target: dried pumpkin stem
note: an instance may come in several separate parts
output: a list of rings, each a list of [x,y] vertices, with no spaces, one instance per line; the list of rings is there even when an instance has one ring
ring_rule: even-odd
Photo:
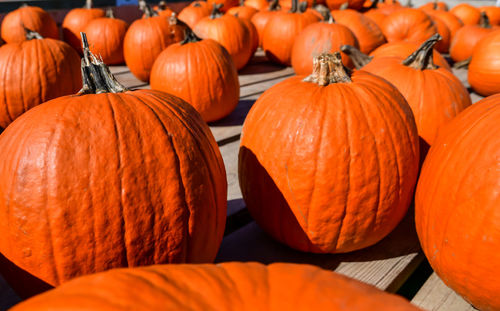
[[[340,48],[342,52],[343,52],[349,56],[353,63],[356,69],[359,69],[363,67],[369,63],[373,58],[361,52],[360,50],[353,46],[349,45],[342,45]]]
[[[158,5],[159,11],[164,11],[168,8],[167,7],[166,1],[160,1]]]
[[[481,15],[479,24],[481,28],[491,28],[491,24],[490,23],[489,18],[486,13],[487,12],[481,12]]]
[[[304,2],[300,2],[298,7],[298,11],[299,13],[303,13],[307,10],[308,2],[306,1],[302,1]]]
[[[158,13],[154,10],[153,10],[149,4],[147,4],[145,0],[139,0],[138,5],[139,5],[139,9],[143,12],[146,18],[155,17],[153,16],[158,16]]]
[[[107,18],[111,18],[113,19],[115,18],[114,13],[112,9],[113,8],[108,8],[106,11],[106,16]]]
[[[470,57],[462,61],[458,62],[456,62],[453,66],[453,68],[458,69],[468,68],[469,65],[471,61],[472,57]]]
[[[342,4],[339,8],[339,10],[344,10],[348,9],[349,5],[349,2],[346,2]]]
[[[84,7],[84,8],[89,9],[91,9],[93,6],[93,0],[86,0]]]
[[[78,95],[108,93],[119,93],[127,91],[129,90],[122,85],[121,85],[111,73],[108,67],[103,63],[102,59],[98,59],[90,50],[86,35],[85,33],[81,32],[80,34],[82,39],[83,55],[81,66],[83,85],[82,89],[78,93]]]
[[[279,0],[272,0],[269,5],[268,10],[269,11],[276,11],[280,9],[279,2]]]
[[[321,4],[320,4],[313,6],[313,10],[314,10],[321,14],[323,18],[323,21],[325,21],[330,24],[335,22],[332,17],[329,9],[325,6]]]
[[[28,28],[23,25],[25,24],[22,24],[22,28],[23,27],[25,32],[25,36],[27,40],[39,39],[43,39],[43,38],[39,33]]]
[[[219,18],[223,16],[223,14],[220,10],[223,6],[223,4],[218,4],[214,3],[213,6],[210,16],[210,19],[214,19]]]
[[[441,35],[435,34],[426,41],[413,53],[404,60],[402,64],[409,67],[420,70],[429,69],[436,69],[439,67],[433,63],[433,48],[438,41],[442,39]]]
[[[239,2],[239,6],[242,6],[243,8],[244,4],[244,0],[240,0]]]
[[[329,84],[336,83],[348,83],[352,81],[348,73],[347,74],[348,69],[344,67],[342,61],[340,52],[336,52],[332,54],[328,53],[323,53],[313,59],[313,73],[307,77],[302,81],[306,82],[310,82],[315,83],[321,86],[325,86]]]
[[[189,27],[186,27],[185,31],[185,35],[184,40],[183,39],[180,43],[180,45],[183,45],[189,43],[193,43],[201,41],[202,39],[197,36]]]
[[[292,13],[296,13],[298,9],[298,2],[300,1],[296,0],[292,0],[291,4],[292,2],[292,4],[291,8],[289,12]]]

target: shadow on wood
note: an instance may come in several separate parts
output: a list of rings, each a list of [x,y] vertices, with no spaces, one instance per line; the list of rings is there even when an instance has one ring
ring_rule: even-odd
[[[229,115],[220,120],[214,122],[210,122],[208,126],[212,127],[239,125],[242,125],[249,111],[255,102],[255,100],[240,100],[237,106],[233,112]]]

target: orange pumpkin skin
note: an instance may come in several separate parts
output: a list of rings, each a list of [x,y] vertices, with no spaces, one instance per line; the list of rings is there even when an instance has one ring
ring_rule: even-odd
[[[405,214],[410,203],[417,175],[419,151],[417,131],[411,110],[402,96],[393,86],[382,79],[363,71],[356,71],[352,76],[352,82],[331,84],[324,86],[302,81],[304,76],[290,78],[268,89],[255,103],[244,122],[239,155],[239,179],[243,197],[252,216],[263,229],[280,242],[298,250],[317,253],[336,253],[347,252],[370,246],[385,237],[397,224]]]
[[[427,11],[426,13],[430,16],[435,20],[439,19],[441,21],[447,26],[450,31],[451,36],[450,39],[452,40],[458,30],[464,26],[463,22],[457,17],[453,14],[449,12],[441,11]]]
[[[75,49],[78,53],[82,54],[81,40],[80,36],[80,32],[83,32],[86,27],[92,20],[105,17],[105,13],[104,10],[96,8],[77,8],[69,11],[66,15],[63,21],[62,25],[63,37],[66,42]],[[94,45],[97,42],[93,41]]]
[[[347,0],[349,1],[341,0],[326,0],[326,4],[329,9],[332,10],[336,10],[340,8],[343,4],[347,2],[348,4],[348,8],[351,9],[355,10],[359,10],[363,7],[364,1],[365,0]]]
[[[220,10],[222,12],[227,12],[230,8],[235,7],[239,5],[239,0],[208,0],[206,1],[210,8],[212,8],[214,4],[221,4],[223,5]]]
[[[431,18],[424,12],[417,9],[406,8],[397,11],[386,18],[383,25],[382,30],[388,42],[403,41],[413,42],[418,44],[422,43],[433,35],[438,32]]]
[[[130,269],[118,269],[74,280],[54,290],[26,301],[14,307],[11,311],[73,310],[72,306],[81,310],[101,310],[116,309],[118,305],[138,311],[155,310],[220,310],[224,311],[235,310],[267,310],[271,311],[286,310],[318,310],[359,311],[368,309],[394,311],[420,311],[403,298],[379,290],[374,287],[339,274],[309,265],[274,263],[268,266],[258,263],[242,263],[234,262],[215,265],[162,265]],[[308,291],[303,290],[306,283]]]
[[[41,104],[46,101],[65,95],[76,93],[81,87],[80,59],[77,53],[68,45],[62,41],[51,39],[35,39],[18,43],[9,43],[2,46],[0,52],[0,127],[5,128],[14,120],[29,109]]]
[[[3,237],[0,242],[0,252],[10,261],[22,269],[52,286],[56,286],[78,276],[120,267],[148,265],[161,263],[198,262],[213,262],[222,239],[226,216],[226,177],[223,162],[216,143],[207,125],[192,107],[177,97],[159,91],[141,90],[115,94],[111,93],[60,97],[30,110],[10,125],[1,135],[0,147],[13,151],[0,156],[0,231]],[[26,283],[22,290],[28,290],[30,285]]]
[[[132,23],[126,33],[123,44],[124,48],[124,57],[126,64],[132,73],[139,79],[143,81],[149,81],[150,71],[158,55],[168,46],[173,43],[181,41],[184,37],[183,30],[184,28],[177,25],[171,25],[168,19],[160,16],[138,19]]]
[[[471,57],[473,53],[475,47],[479,41],[490,33],[496,29],[494,28],[484,28],[479,25],[467,25],[458,30],[451,44],[450,51],[450,55],[454,62],[458,62],[463,61]]]
[[[258,12],[252,16],[251,21],[255,27],[258,33],[259,41],[259,46],[262,47],[262,43],[264,30],[267,23],[272,16],[272,15],[276,13],[276,11],[272,10],[264,10]]]
[[[245,0],[244,3],[244,5],[248,7],[252,7],[258,10],[258,11],[265,10],[269,5],[268,1],[266,0]]]
[[[240,18],[241,22],[248,28],[250,34],[251,40],[250,38],[251,46],[251,58],[255,53],[257,49],[259,46],[259,36],[256,28],[249,18],[248,19]]]
[[[227,14],[232,14],[230,15],[236,16],[243,19],[248,19],[250,20],[254,14],[255,14],[259,11],[258,10],[252,7],[244,6],[238,6],[232,8],[227,11]]]
[[[419,9],[425,11],[425,12],[436,11],[448,11],[448,5],[444,2],[429,2],[419,7]]]
[[[45,38],[59,39],[59,31],[56,23],[49,13],[38,7],[30,6],[25,6],[8,13],[3,20],[1,26],[1,38],[7,43],[21,42],[26,41],[26,39],[24,27],[36,32]]]
[[[232,15],[228,14],[218,17],[207,16],[202,19],[195,26],[194,31],[199,38],[208,39],[213,39],[222,45],[230,54],[238,70],[243,68],[248,62],[253,54],[252,49],[251,40],[252,40],[250,31],[240,19]]]
[[[342,25],[328,22],[319,22],[307,26],[296,38],[292,50],[291,64],[294,70],[297,75],[307,75],[312,73],[313,65],[312,59],[322,53],[332,53],[340,50],[340,46],[346,44],[354,46],[358,48],[359,44],[354,34],[346,27]],[[348,55],[342,53],[342,61],[348,67],[353,68],[353,64]]]
[[[91,21],[87,26],[84,31],[87,35],[88,39],[92,44],[91,49],[93,53],[100,56],[105,64],[110,65],[115,65],[124,63],[123,46],[123,42],[129,25],[123,20],[112,18],[99,18]]]
[[[441,131],[435,143],[431,148],[423,166],[416,193],[415,210],[417,232],[424,252],[433,268],[443,281],[479,310],[500,310],[500,261],[498,228],[500,227],[500,198],[498,194],[500,175],[499,165],[500,151],[500,142],[498,135],[500,128],[500,95],[494,95],[476,103],[461,113]]]
[[[372,9],[362,14],[365,14],[363,15],[369,18],[376,23],[379,28],[381,28],[383,24],[383,22],[387,16],[387,15],[376,9]]]
[[[362,14],[353,10],[333,10],[331,13],[335,21],[339,24],[347,26],[355,35],[359,42],[360,50],[364,53],[369,53],[376,48],[386,42],[382,30],[378,27],[376,23]]]
[[[500,30],[495,30],[481,39],[476,45],[473,51],[468,73],[468,81],[476,93],[485,96],[489,96],[500,92],[500,56],[498,52],[498,48],[500,45]]]
[[[188,25],[192,30],[198,21],[205,17],[210,15],[211,9],[207,2],[203,1],[194,1],[188,6],[181,10],[177,18],[182,21]]]
[[[192,105],[201,115],[206,122],[218,120],[230,114],[238,104],[239,98],[239,84],[237,70],[229,54],[222,45],[211,39],[206,39],[201,41],[182,44],[177,43],[170,46],[162,52],[154,64],[151,75],[151,89],[160,90],[179,97]]]
[[[450,46],[451,42],[451,32],[450,30],[445,23],[438,18],[435,18],[430,15],[429,15],[437,31],[437,33],[441,35],[442,39],[436,44],[435,49],[441,53],[448,53],[449,51]]]
[[[488,17],[489,21],[491,25],[500,25],[500,7],[492,6],[484,6],[479,8],[480,10],[480,12],[485,12]]]
[[[467,3],[461,3],[452,8],[450,11],[452,13],[460,19],[464,24],[465,25],[471,25],[478,24],[480,20],[480,10],[477,8]]]

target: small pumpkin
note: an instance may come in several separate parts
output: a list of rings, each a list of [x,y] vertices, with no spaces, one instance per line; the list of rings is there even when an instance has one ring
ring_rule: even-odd
[[[24,5],[19,8],[10,12],[3,18],[1,26],[1,36],[4,42],[10,43],[26,41],[25,28],[27,28],[39,34],[45,38],[59,39],[59,31],[56,23],[49,13],[38,7]]]
[[[195,27],[196,23],[204,17],[209,16],[211,12],[211,8],[206,1],[194,1],[186,7],[182,9],[177,18],[182,21],[188,25],[192,29]]]
[[[240,89],[237,70],[231,57],[224,47],[212,39],[199,39],[193,32],[188,31],[187,36],[183,41],[170,45],[160,54],[154,64],[151,74],[151,89],[159,90],[179,97],[192,105],[201,115],[206,122],[218,120],[230,114],[238,104]]]
[[[500,44],[500,30],[495,30],[481,39],[476,45],[473,51],[468,70],[468,81],[474,91],[483,96],[489,96],[500,92],[500,56],[498,52],[498,47]]]
[[[267,89],[252,107],[243,125],[239,156],[239,177],[241,190],[249,212],[259,225],[275,239],[297,250],[318,253],[337,253],[353,251],[375,244],[392,231],[405,214],[411,201],[418,170],[419,147],[417,130],[410,107],[396,88],[381,78],[363,71],[356,71],[350,76],[345,72],[340,53],[322,54],[315,58],[313,75],[307,77],[303,76],[292,77]]]
[[[275,12],[280,10],[278,0],[274,0],[270,2],[268,7],[264,10],[262,10],[258,12],[252,16],[251,21],[254,25],[258,33],[259,41],[259,46],[262,47],[262,41],[263,37],[264,29],[267,23],[271,17]]]
[[[476,308],[480,310],[500,310],[500,251],[499,221],[500,217],[500,197],[498,193],[500,176],[499,164],[500,152],[500,141],[497,136],[500,131],[500,95],[497,94],[479,101],[461,113],[442,130],[429,152],[421,172],[416,193],[415,208],[415,219],[418,236],[423,250],[433,269],[448,286],[461,295]]]
[[[500,7],[494,6],[484,6],[479,8],[480,10],[480,12],[485,12],[491,25],[500,25]],[[481,23],[481,22],[482,21],[478,22]]]
[[[384,21],[384,24],[382,28],[383,33],[388,42],[403,41],[413,42],[418,44],[422,44],[426,40],[438,31],[430,17],[424,12],[417,9],[405,8],[395,12],[387,17]]]
[[[464,24],[465,25],[474,25],[479,23],[480,19],[480,10],[477,8],[467,3],[460,3],[451,9],[450,12],[459,18]]]
[[[429,2],[419,7],[419,9],[420,9],[427,12],[432,11],[438,11],[436,10],[443,11],[448,11],[449,8],[448,7],[447,3],[436,0]]]
[[[467,25],[458,30],[451,44],[450,51],[450,55],[454,62],[459,62],[467,60],[471,57],[475,47],[480,40],[490,33],[496,29],[491,27],[488,17],[485,12],[481,12],[481,20],[479,25]]]
[[[240,0],[240,5],[236,7],[233,7],[227,11],[227,14],[232,14],[230,15],[236,16],[243,19],[249,19],[249,20],[259,11],[255,8],[250,6],[246,6],[244,3],[244,0]]]

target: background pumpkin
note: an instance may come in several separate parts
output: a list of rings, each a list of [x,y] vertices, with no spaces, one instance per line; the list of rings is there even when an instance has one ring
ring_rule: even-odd
[[[239,0],[207,0],[208,5],[212,8],[215,4],[220,5],[220,11],[222,12],[226,12],[231,8],[239,5]]]
[[[245,0],[240,0],[240,5],[235,7],[233,7],[227,11],[227,14],[230,14],[237,17],[245,19],[251,19],[253,15],[257,13],[258,11],[255,7],[245,6],[244,1]]]
[[[268,8],[264,10],[262,10],[258,12],[252,16],[251,21],[254,25],[258,33],[259,41],[259,46],[263,47],[262,46],[263,35],[266,24],[274,13],[279,10],[278,1],[279,0],[275,0],[271,1]]]
[[[421,172],[416,193],[415,210],[417,232],[424,252],[432,267],[445,283],[461,295],[476,308],[480,310],[500,310],[500,252],[499,222],[500,216],[500,198],[498,194],[500,146],[498,135],[500,128],[500,95],[494,95],[476,103],[461,113],[445,127],[430,150]]]
[[[384,24],[382,28],[383,33],[388,42],[403,41],[413,42],[418,44],[422,44],[426,40],[433,35],[438,32],[431,19],[427,14],[420,10],[408,8],[404,8],[395,12],[387,17],[384,21]]]
[[[478,24],[480,20],[480,10],[477,8],[467,3],[461,3],[451,8],[450,12],[459,18],[465,25],[469,25]]]
[[[470,64],[469,63],[468,80],[474,91],[481,95],[486,96],[492,95],[500,92],[500,56],[498,52],[498,48],[500,45],[500,30],[495,30],[481,39],[476,45],[473,51]]]
[[[485,12],[491,25],[500,25],[500,7],[494,6],[484,6],[479,8],[480,10],[480,12]]]
[[[483,38],[494,30],[491,26],[488,19],[486,13],[482,12],[481,15],[481,22],[477,25],[466,25],[458,30],[451,44],[450,51],[450,56],[454,62],[458,62],[463,61],[471,57],[474,49],[478,42]]]
[[[434,20],[438,19],[444,23],[448,28],[449,29],[451,34],[451,38],[450,39],[452,40],[458,30],[464,26],[463,22],[457,17],[453,14],[449,12],[441,11],[428,11],[427,14],[431,16]]]
[[[268,89],[252,107],[243,125],[239,157],[239,179],[243,197],[252,216],[260,226],[274,238],[298,250],[319,253],[333,253],[353,251],[376,243],[391,231],[401,219],[409,206],[418,170],[418,135],[411,110],[402,96],[393,86],[380,78],[362,71],[353,72],[352,78],[346,75],[342,66],[340,52],[332,55],[322,54],[315,59],[313,74],[303,81],[303,77],[292,77]]]
[[[190,28],[194,28],[197,22],[203,18],[210,15],[211,11],[211,7],[204,1],[193,1],[190,5],[182,9],[177,18],[187,24]]]
[[[6,43],[10,43],[26,41],[25,27],[40,34],[42,37],[46,38],[59,39],[59,31],[56,23],[49,13],[38,7],[23,5],[20,8],[10,12],[3,18],[1,26],[1,37]]]
[[[326,0],[326,4],[330,10],[334,10],[338,9],[343,5],[348,4],[347,8],[355,10],[360,10],[363,6],[365,0]]]
[[[244,3],[245,6],[253,7],[254,8],[260,11],[260,10],[264,10],[268,7],[269,3],[267,0],[245,0]]]

